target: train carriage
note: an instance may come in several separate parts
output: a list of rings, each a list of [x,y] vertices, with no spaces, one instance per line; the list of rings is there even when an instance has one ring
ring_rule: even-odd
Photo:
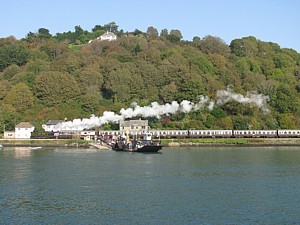
[[[160,137],[163,138],[183,138],[188,137],[188,130],[150,130],[149,132],[154,136]]]
[[[242,137],[246,138],[257,137],[262,137],[260,138],[267,137],[277,137],[277,130],[234,130],[233,132],[233,136],[236,137]]]
[[[216,138],[227,137],[232,137],[232,130],[189,130],[189,137],[194,138],[212,137],[218,137]]]
[[[300,137],[300,130],[290,130],[284,129],[286,130],[278,130],[278,137]]]

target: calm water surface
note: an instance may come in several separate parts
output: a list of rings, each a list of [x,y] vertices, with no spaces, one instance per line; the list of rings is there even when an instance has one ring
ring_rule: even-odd
[[[0,224],[300,224],[300,152],[296,147],[242,148],[238,147],[230,148],[164,148],[160,154],[149,154],[79,149],[55,148],[44,148],[36,150],[32,150],[25,148],[6,148],[0,151]]]

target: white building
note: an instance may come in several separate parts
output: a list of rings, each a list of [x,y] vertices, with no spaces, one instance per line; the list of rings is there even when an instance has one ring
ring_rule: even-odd
[[[15,137],[15,132],[13,131],[4,131],[4,139],[14,139]]]
[[[149,130],[148,120],[143,120],[139,119],[141,120],[134,120],[124,121],[120,121],[120,131],[144,131]]]
[[[28,122],[23,122],[19,123],[19,124],[15,126],[15,138],[18,139],[30,139],[31,135],[31,134],[34,130],[34,126]]]
[[[88,43],[91,43],[96,40],[101,41],[113,41],[117,40],[117,35],[113,34],[115,33],[109,32],[107,30],[107,32],[100,36],[95,39],[89,41]]]
[[[46,132],[56,132],[59,130],[55,129],[55,126],[60,123],[64,122],[64,120],[48,120],[48,122],[47,123],[42,125],[42,127],[45,131]]]
[[[106,41],[104,40],[113,41],[117,40],[117,37],[114,33],[110,32],[107,31],[107,32],[102,35],[96,39],[99,40],[100,38],[100,41]]]
[[[80,137],[85,140],[89,141],[91,140],[95,140],[97,137],[97,132],[95,131],[83,131],[80,133]]]

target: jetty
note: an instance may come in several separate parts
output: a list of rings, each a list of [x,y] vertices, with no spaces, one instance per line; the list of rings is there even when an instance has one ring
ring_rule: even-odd
[[[94,142],[96,143],[89,143],[90,146],[96,148],[96,149],[105,150],[111,150],[111,146],[110,146],[107,144],[103,142],[101,143],[102,144],[98,143]]]

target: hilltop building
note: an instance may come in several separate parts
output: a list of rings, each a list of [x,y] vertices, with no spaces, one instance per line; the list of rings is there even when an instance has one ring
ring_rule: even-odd
[[[90,43],[96,40],[101,41],[113,41],[117,40],[117,35],[116,35],[112,32],[107,31],[107,32],[93,40],[90,40],[89,43]]]

